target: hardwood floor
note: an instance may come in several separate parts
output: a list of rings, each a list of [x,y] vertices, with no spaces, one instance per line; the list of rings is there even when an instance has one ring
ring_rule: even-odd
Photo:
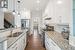
[[[35,35],[31,35],[29,38],[29,41],[27,46],[26,46],[25,50],[44,50],[46,49],[42,46],[40,36],[37,34],[33,34]]]

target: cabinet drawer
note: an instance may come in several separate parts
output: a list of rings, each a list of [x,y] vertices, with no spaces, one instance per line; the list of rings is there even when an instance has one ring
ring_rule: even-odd
[[[45,37],[45,45],[47,50],[61,50],[61,48],[50,38],[47,34]]]

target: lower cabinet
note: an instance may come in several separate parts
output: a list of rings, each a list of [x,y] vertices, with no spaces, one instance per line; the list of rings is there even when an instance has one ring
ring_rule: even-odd
[[[45,44],[46,50],[61,50],[61,48],[49,37],[46,33],[45,36]]]
[[[18,50],[17,43],[15,43],[7,50]]]
[[[7,49],[10,50],[24,50],[25,48],[25,44],[26,38],[25,40],[25,35],[24,35],[16,41],[10,48]]]
[[[23,49],[21,48],[22,46],[21,42],[22,44],[21,39],[21,38],[17,41],[18,45],[17,43],[18,49],[19,50]]]
[[[3,43],[0,43],[0,50],[3,50]]]

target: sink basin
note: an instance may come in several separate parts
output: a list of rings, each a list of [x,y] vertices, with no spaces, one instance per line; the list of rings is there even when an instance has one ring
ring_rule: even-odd
[[[24,32],[15,32],[17,33],[13,33],[13,35],[9,35],[8,37],[17,37],[23,33]]]

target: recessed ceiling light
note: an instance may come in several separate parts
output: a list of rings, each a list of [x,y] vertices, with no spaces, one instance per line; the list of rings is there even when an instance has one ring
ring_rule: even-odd
[[[57,1],[58,4],[62,4],[62,1],[58,0],[60,1]]]
[[[35,1],[38,3],[40,3],[40,0]]]

